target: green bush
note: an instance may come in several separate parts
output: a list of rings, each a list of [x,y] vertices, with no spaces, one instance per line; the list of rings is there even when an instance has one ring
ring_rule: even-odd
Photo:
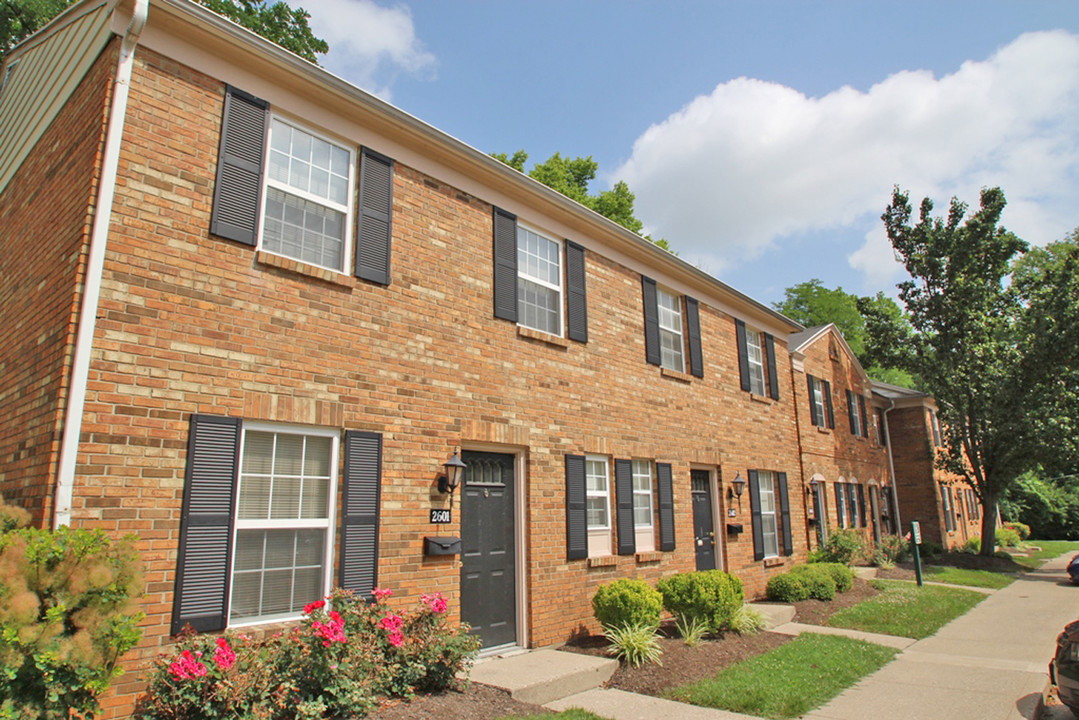
[[[852,528],[838,528],[831,531],[822,549],[821,560],[825,562],[836,562],[851,566],[864,552],[865,544],[863,534],[859,530]]]
[[[711,632],[716,632],[730,625],[734,615],[744,602],[744,590],[740,579],[719,570],[712,570],[677,574],[658,580],[657,589],[662,597],[663,607],[669,612],[679,617],[703,620]]]
[[[142,632],[137,626],[143,615],[136,610],[136,598],[141,595],[143,583],[132,536],[113,541],[102,532],[62,527],[55,531],[25,527],[29,515],[4,504],[0,498],[0,697],[0,718],[16,720],[69,718],[69,709],[89,718],[99,713],[99,697],[123,671],[116,665],[120,656],[137,644]]]
[[[810,598],[822,600],[833,600],[837,591],[837,584],[832,578],[831,572],[828,568],[833,564],[811,564],[794,566],[790,573],[799,577],[804,582]]]
[[[1031,530],[1030,526],[1021,522],[1013,521],[1003,523],[1005,528],[1013,529],[1019,536],[1020,540],[1028,540],[1031,534]]]
[[[772,576],[767,583],[766,593],[769,600],[781,602],[797,602],[809,598],[809,590],[803,576],[791,572]]]
[[[996,543],[1002,547],[1017,547],[1020,543],[1020,534],[1015,530],[1005,526],[996,529],[995,534]]]
[[[838,592],[847,592],[852,588],[853,584],[854,573],[851,568],[841,563],[816,563],[812,564],[795,566],[791,572],[799,573],[814,572],[823,573],[831,579]]]
[[[980,552],[981,541],[980,537],[970,537],[967,541],[958,551],[962,553],[975,555]]]
[[[662,595],[643,580],[623,578],[600,586],[592,598],[592,606],[595,617],[605,628],[622,627],[645,624],[655,627],[659,625],[663,604]]]
[[[1004,497],[1000,499],[1000,513],[1008,522],[1017,521],[1031,529],[1030,537],[1037,539],[1058,539],[1079,540],[1079,479],[1073,477],[1054,480],[1043,478],[1041,471],[1030,471],[1019,477],[1016,483],[1010,485]]]
[[[302,623],[286,635],[279,634],[259,640],[232,634],[216,637],[185,632],[171,655],[159,657],[151,671],[147,694],[140,699],[137,720],[193,720],[205,718],[260,718],[283,720],[364,716],[383,697],[407,697],[416,692],[435,692],[455,686],[457,674],[469,666],[478,651],[479,639],[468,632],[467,626],[450,624],[446,618],[446,604],[439,594],[422,596],[418,611],[396,613],[380,602],[390,593],[376,590],[376,602],[370,603],[337,589],[330,597],[330,604],[320,601],[307,605]]]
[[[893,564],[902,562],[907,559],[910,553],[909,543],[902,538],[896,535],[884,535],[876,545],[878,553]]]
[[[931,558],[940,557],[943,553],[943,546],[939,543],[932,541],[924,540],[919,546],[919,553],[921,557]]]
[[[647,623],[638,623],[622,626],[605,628],[605,635],[612,645],[610,655],[631,666],[637,667],[646,662],[653,662],[661,664],[660,657],[663,651],[659,644],[655,626]]]

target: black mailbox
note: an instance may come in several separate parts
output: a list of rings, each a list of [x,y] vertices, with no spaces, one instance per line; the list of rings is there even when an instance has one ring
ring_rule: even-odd
[[[726,527],[727,533],[735,535],[743,533],[743,525],[734,523],[727,523]]]
[[[425,554],[430,556],[453,555],[461,554],[461,541],[459,537],[433,537],[429,536],[425,538]]]

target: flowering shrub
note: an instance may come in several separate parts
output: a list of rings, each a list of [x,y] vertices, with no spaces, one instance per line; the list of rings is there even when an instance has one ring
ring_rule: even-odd
[[[188,634],[182,636],[173,655],[157,659],[146,694],[135,717],[150,720],[239,717],[275,720],[363,716],[375,706],[379,698],[408,696],[417,691],[437,691],[455,684],[457,672],[470,665],[480,643],[464,626],[453,626],[446,620],[446,602],[439,593],[422,596],[418,611],[397,613],[382,604],[393,592],[377,589],[372,604],[338,589],[326,600],[307,604],[304,618],[292,631],[257,641],[230,633],[218,638]]]

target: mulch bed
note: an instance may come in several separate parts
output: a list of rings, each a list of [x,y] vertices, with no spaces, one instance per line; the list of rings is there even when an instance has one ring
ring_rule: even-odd
[[[448,691],[432,695],[418,696],[410,702],[398,702],[393,705],[384,707],[366,717],[370,720],[495,720],[509,716],[526,716],[550,712],[541,706],[517,701],[503,690],[471,682],[466,688],[460,691]]]

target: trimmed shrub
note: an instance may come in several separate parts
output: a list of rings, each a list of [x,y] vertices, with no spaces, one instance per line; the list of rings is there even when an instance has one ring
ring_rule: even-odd
[[[848,592],[853,585],[854,571],[843,563],[817,563],[805,565],[799,565],[792,568],[792,573],[820,573],[830,578],[838,592]]]
[[[711,632],[716,632],[730,625],[734,615],[744,602],[743,586],[740,579],[719,570],[712,570],[677,574],[658,580],[657,589],[662,596],[663,607],[676,616],[704,621]]]
[[[980,551],[981,541],[980,537],[970,537],[967,541],[960,549],[959,552],[967,554],[978,554]]]
[[[1031,532],[1030,526],[1021,522],[1011,521],[1003,524],[1004,527],[1015,531],[1019,536],[1020,540],[1026,541],[1025,540],[1029,539]]]
[[[877,546],[877,552],[893,564],[902,562],[906,559],[910,552],[909,543],[896,535],[883,535]]]
[[[838,528],[831,531],[823,547],[820,556],[824,562],[837,562],[850,566],[861,556],[864,551],[865,542],[862,534],[859,530],[852,528]]]
[[[781,602],[796,602],[809,598],[809,590],[802,575],[785,573],[771,577],[767,584],[766,593],[769,600]]]
[[[623,578],[600,586],[592,598],[592,606],[595,617],[605,628],[626,627],[645,624],[658,627],[663,606],[663,599],[660,593],[642,580]]]
[[[996,543],[1002,547],[1017,547],[1020,543],[1020,534],[1015,530],[1006,526],[996,529],[995,534]]]
[[[831,571],[823,564],[797,565],[789,572],[793,575],[799,576],[805,584],[810,598],[822,600],[829,600],[834,599],[837,589],[837,584],[832,578]]]

